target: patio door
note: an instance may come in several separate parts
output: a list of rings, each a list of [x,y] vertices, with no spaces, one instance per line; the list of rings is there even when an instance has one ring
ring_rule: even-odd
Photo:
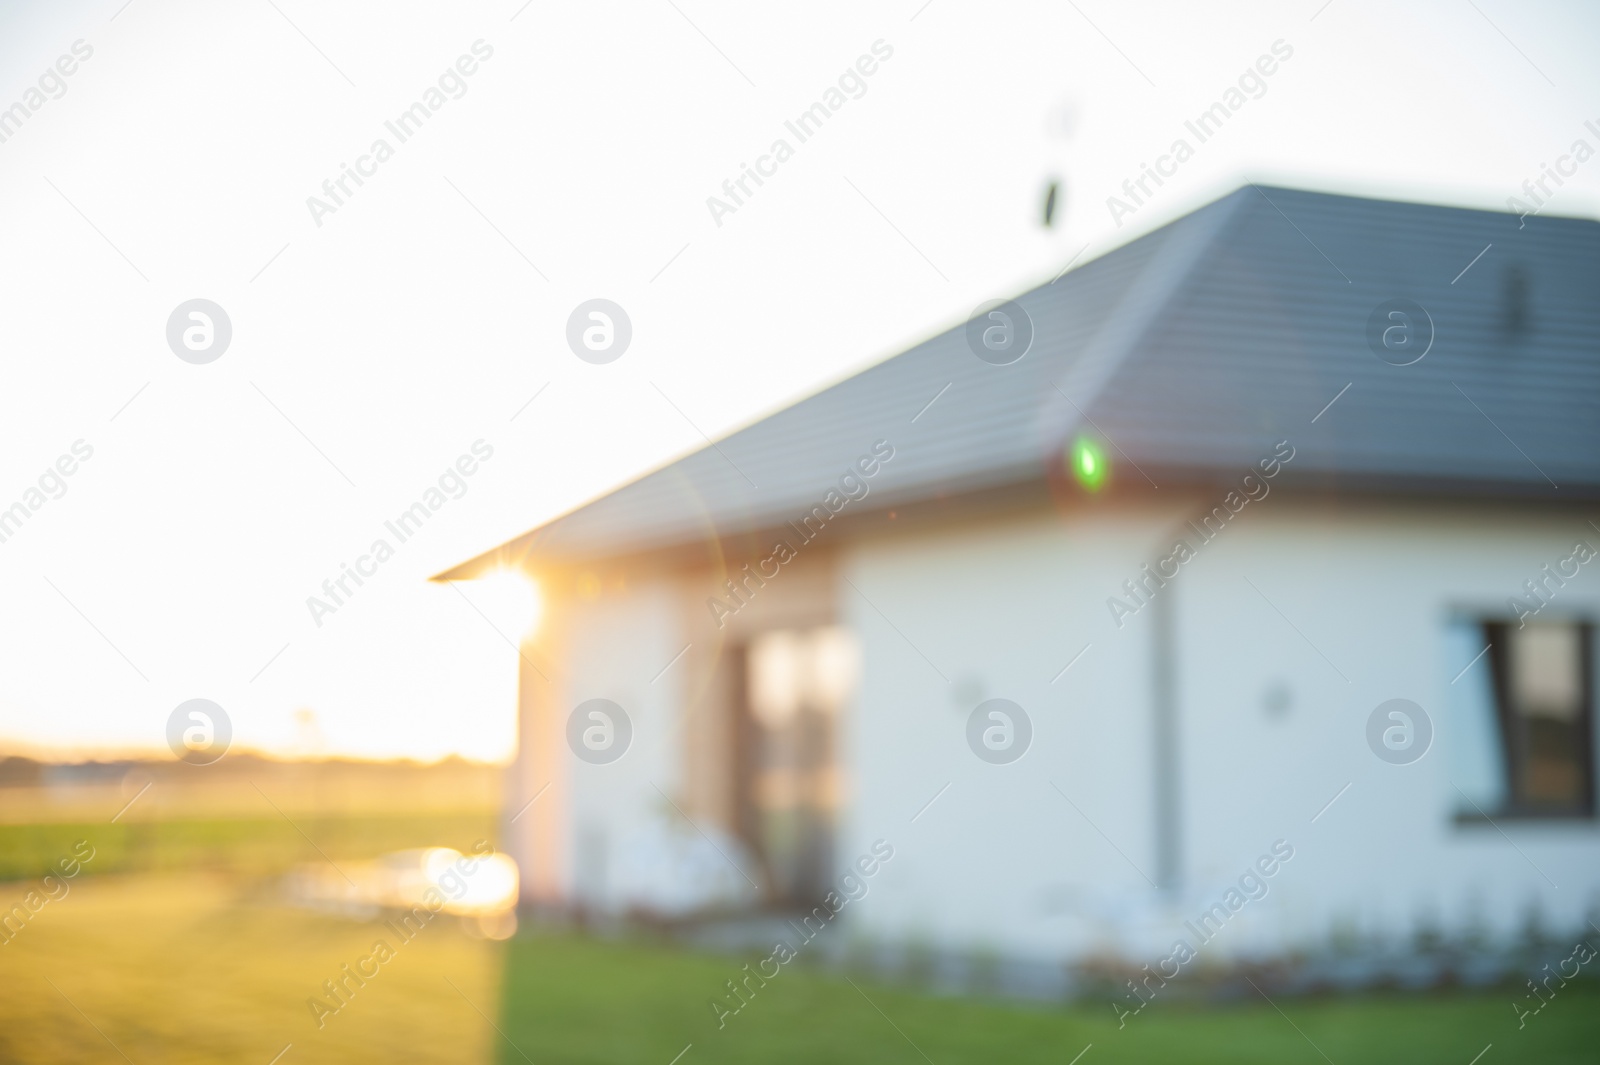
[[[821,900],[835,874],[834,841],[841,794],[837,753],[840,716],[854,689],[858,668],[856,644],[848,632],[835,626],[803,630],[773,630],[759,635],[746,646],[736,726],[735,793],[739,833],[761,861],[766,881],[767,904],[778,908],[809,907]]]

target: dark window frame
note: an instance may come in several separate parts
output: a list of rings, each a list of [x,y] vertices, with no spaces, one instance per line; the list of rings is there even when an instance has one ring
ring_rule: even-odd
[[[1596,773],[1600,766],[1595,747],[1597,709],[1596,702],[1595,623],[1586,617],[1560,618],[1559,622],[1579,629],[1580,712],[1573,742],[1579,753],[1582,784],[1580,797],[1571,805],[1531,802],[1526,799],[1529,746],[1528,719],[1514,708],[1510,671],[1510,633],[1521,627],[1516,622],[1500,619],[1477,622],[1487,645],[1488,668],[1507,797],[1502,807],[1492,811],[1458,811],[1454,819],[1461,824],[1481,824],[1496,820],[1543,822],[1584,822],[1598,819]]]

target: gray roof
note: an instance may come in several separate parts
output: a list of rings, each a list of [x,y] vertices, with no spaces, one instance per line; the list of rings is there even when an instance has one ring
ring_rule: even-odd
[[[1016,298],[1035,326],[1032,349],[1010,366],[977,359],[958,326],[527,533],[492,554],[560,560],[632,554],[777,526],[806,512],[877,438],[891,441],[896,455],[871,481],[873,505],[895,506],[1058,476],[1064,444],[1085,433],[1105,442],[1120,487],[1237,477],[1285,438],[1297,451],[1277,485],[1444,495],[1489,494],[1568,502],[1600,497],[1600,225],[1591,220],[1516,215],[1250,185]],[[1422,360],[1402,367],[1379,357],[1368,344],[1368,321],[1382,303],[1413,299],[1431,319],[1433,342]]]

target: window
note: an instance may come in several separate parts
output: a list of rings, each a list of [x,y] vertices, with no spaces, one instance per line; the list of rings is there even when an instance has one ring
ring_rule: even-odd
[[[1453,681],[1450,735],[1452,781],[1462,801],[1457,814],[1467,819],[1495,816],[1550,817],[1592,816],[1594,812],[1594,627],[1588,623],[1487,621],[1454,625],[1451,637],[1451,658],[1470,665]]]

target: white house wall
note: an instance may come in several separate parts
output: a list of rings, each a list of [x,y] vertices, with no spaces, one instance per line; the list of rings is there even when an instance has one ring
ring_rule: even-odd
[[[850,860],[876,838],[888,839],[897,852],[851,916],[856,928],[876,936],[1056,957],[1104,946],[1111,924],[1132,913],[1154,870],[1148,632],[1110,632],[1100,601],[1149,556],[1163,523],[1154,511],[1119,511],[1067,522],[1044,518],[903,537],[864,545],[848,554],[844,572],[859,590],[841,599],[845,618],[863,642],[863,679],[848,733],[846,772],[857,795],[837,857]],[[966,720],[977,703],[990,698],[1007,698],[1023,706],[1035,728],[1031,749],[1019,762],[997,766],[981,762],[966,745]],[[1064,675],[1061,670],[1091,642],[1090,650]]]
[[[1325,940],[1335,921],[1399,944],[1428,923],[1456,933],[1476,921],[1501,938],[1517,934],[1532,905],[1541,908],[1547,932],[1579,928],[1600,897],[1600,836],[1592,820],[1457,825],[1453,813],[1464,804],[1450,778],[1452,679],[1466,663],[1445,660],[1446,627],[1453,616],[1510,617],[1506,601],[1546,564],[1565,557],[1590,528],[1578,516],[1512,517],[1489,509],[1302,505],[1270,499],[1252,507],[1173,582],[1179,632],[1184,830],[1189,882],[1198,897],[1216,893],[1276,837],[1291,841],[1296,856],[1272,882],[1273,894],[1240,930],[1240,946]],[[1393,697],[1413,700],[1428,713],[1436,729],[1433,750],[1412,765],[1389,765],[1374,757],[1365,742],[1365,721],[1378,704]],[[1600,578],[1586,569],[1558,594],[1545,616],[1600,616]],[[1264,711],[1264,693],[1274,683],[1287,685],[1293,705],[1280,719]],[[1487,657],[1470,668],[1487,673]]]
[[[618,761],[598,765],[586,763],[565,751],[570,822],[565,865],[567,895],[590,908],[617,909],[640,885],[630,883],[624,846],[641,832],[677,819],[664,796],[677,796],[683,782],[682,733],[678,726],[683,691],[673,672],[656,678],[684,645],[678,584],[666,579],[633,585],[626,593],[609,593],[591,601],[573,604],[567,616],[564,708],[568,710],[593,697],[613,700],[627,712],[634,730],[630,747]]]
[[[1206,951],[1266,954],[1325,942],[1336,921],[1352,922],[1364,934],[1409,938],[1421,914],[1452,932],[1477,919],[1501,936],[1513,935],[1537,901],[1551,930],[1578,926],[1600,887],[1600,836],[1591,822],[1457,826],[1448,768],[1446,621],[1462,607],[1504,617],[1507,599],[1544,564],[1566,556],[1587,527],[1575,516],[1508,518],[1491,509],[1364,505],[1333,509],[1277,495],[1250,505],[1159,593],[1175,616],[1181,875],[1176,895],[1157,893],[1152,720],[1152,603],[1117,628],[1105,600],[1172,544],[1171,530],[1205,497],[1181,498],[1162,511],[1117,509],[1075,517],[1046,516],[863,543],[845,554],[842,611],[863,645],[863,683],[847,731],[847,772],[855,793],[838,855],[841,866],[881,836],[897,853],[850,912],[857,932],[1052,960],[1106,951],[1153,960],[1199,915],[1280,838],[1295,852]],[[1399,696],[1423,705],[1437,728],[1433,751],[1409,767],[1382,763],[1365,747],[1364,722],[1377,703]],[[1033,718],[1033,748],[1013,765],[986,765],[966,747],[965,719],[980,700],[1011,698]],[[1600,616],[1600,579],[1586,569],[1557,599],[1560,610]],[[1286,687],[1292,705],[1279,717],[1264,710],[1266,692]],[[1087,644],[1091,647],[1066,674],[1051,680]]]

